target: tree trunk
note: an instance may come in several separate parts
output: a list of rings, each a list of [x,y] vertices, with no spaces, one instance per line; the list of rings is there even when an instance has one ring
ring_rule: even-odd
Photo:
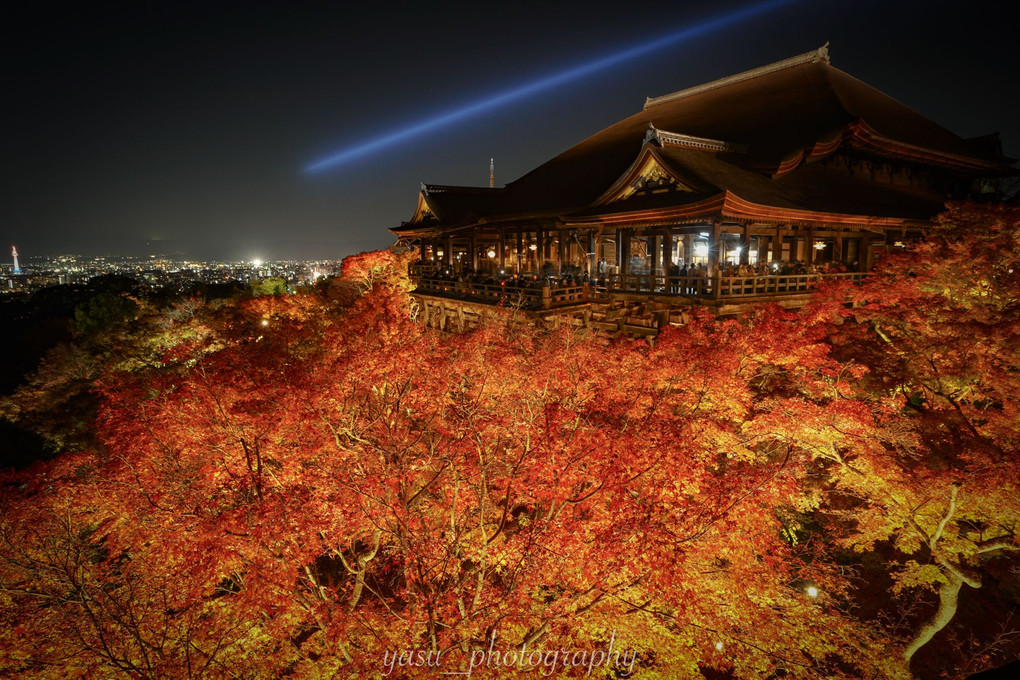
[[[919,629],[904,651],[904,658],[908,666],[914,654],[929,641],[952,620],[957,610],[959,593],[964,582],[962,577],[950,570],[945,571],[948,581],[939,589],[939,607],[929,620]]]

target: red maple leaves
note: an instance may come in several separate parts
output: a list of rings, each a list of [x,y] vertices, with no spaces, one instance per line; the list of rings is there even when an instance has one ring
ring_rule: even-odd
[[[879,551],[901,592],[975,581],[986,558],[1015,546],[1016,492],[1016,350],[1010,343],[1017,305],[1006,302],[1013,275],[1000,261],[1017,229],[1013,216],[955,212],[948,216],[944,233],[909,258],[893,259],[845,304],[831,294],[800,314],[767,307],[741,323],[701,318],[648,344],[563,330],[545,334],[496,322],[459,336],[426,331],[409,319],[401,258],[371,253],[345,263],[343,279],[359,286],[351,295],[266,296],[164,322],[158,359],[144,365],[110,363],[95,387],[102,396],[96,452],[71,454],[6,480],[2,519],[3,669],[28,676],[54,665],[89,675],[115,668],[140,676],[225,675],[239,668],[279,674],[380,673],[385,651],[412,648],[442,652],[449,671],[497,634],[505,646],[590,648],[611,637],[637,651],[636,668],[651,677],[693,673],[698,666],[731,669],[737,677],[903,676],[902,650],[922,637],[856,618],[850,551]],[[997,274],[985,283],[963,284],[944,270],[963,260]],[[963,218],[1000,225],[972,244]]]

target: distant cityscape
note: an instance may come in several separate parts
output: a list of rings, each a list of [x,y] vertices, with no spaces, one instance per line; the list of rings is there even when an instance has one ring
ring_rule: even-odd
[[[5,296],[29,294],[49,286],[86,283],[93,278],[105,275],[118,275],[130,277],[153,289],[188,290],[198,283],[217,284],[236,282],[244,283],[274,277],[282,278],[291,286],[310,284],[321,278],[340,274],[340,260],[290,261],[240,261],[182,260],[162,255],[134,256],[84,256],[71,254],[52,256],[19,256],[12,247],[11,260],[0,264],[0,294]]]

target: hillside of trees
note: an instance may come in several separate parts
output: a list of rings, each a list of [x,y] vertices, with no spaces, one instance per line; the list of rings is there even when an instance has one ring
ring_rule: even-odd
[[[1020,359],[1020,209],[960,204],[949,207],[928,239],[882,261],[863,285],[823,288],[807,308],[793,312],[769,305],[736,322],[698,314],[687,326],[665,330],[653,343],[574,329],[538,332],[499,312],[474,332],[446,334],[415,323],[404,255],[384,251],[347,258],[341,277],[304,292],[156,300],[113,295],[71,327],[0,406],[5,425],[37,439],[52,456],[0,472],[0,677],[273,678],[425,677],[459,671],[479,677],[518,677],[525,654],[555,650],[629,650],[631,664],[533,666],[532,673],[551,677],[954,679],[1009,662],[1020,655]],[[520,652],[518,665],[472,659],[493,649]]]

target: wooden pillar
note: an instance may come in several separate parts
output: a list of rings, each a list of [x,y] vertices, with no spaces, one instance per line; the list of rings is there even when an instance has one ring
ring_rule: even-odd
[[[707,268],[708,277],[714,277],[718,269],[718,264],[720,256],[719,247],[720,249],[720,228],[718,223],[712,222],[709,226],[709,248]]]
[[[858,258],[858,270],[861,272],[866,272],[871,270],[871,259],[872,255],[871,246],[871,234],[866,231],[860,240],[860,244]]]
[[[844,262],[843,243],[843,236],[841,232],[835,236],[834,243],[833,260],[840,263]]]
[[[814,261],[814,246],[815,242],[814,237],[814,229],[808,231],[805,240],[805,254],[804,259],[806,264],[811,265]]]
[[[614,234],[615,246],[614,251],[615,265],[618,273],[623,273],[623,238],[624,240],[623,230],[619,229],[616,229]]]
[[[670,275],[674,261],[673,238],[673,231],[671,227],[668,227],[663,230],[663,241],[662,246],[663,260],[663,275],[668,276]]]
[[[446,237],[446,246],[444,250],[444,264],[447,266],[452,266],[453,262],[453,239],[452,235]]]
[[[524,252],[523,231],[523,227],[518,227],[516,235],[516,246],[515,271],[519,273],[525,268],[524,262],[525,264],[526,253]]]
[[[659,238],[653,231],[646,237],[648,246],[647,250],[650,250],[651,259],[650,274],[654,276],[660,273],[662,264],[661,253],[661,249],[659,245]]]
[[[784,230],[780,228],[776,228],[772,237],[772,264],[779,264],[782,260]]]
[[[594,231],[588,229],[587,233],[586,246],[586,257],[588,264],[588,273],[589,277],[593,277],[597,275],[597,264],[598,256]]]
[[[544,234],[542,229],[539,227],[536,231],[536,271],[541,270],[544,260],[545,245],[544,242]]]
[[[750,234],[750,224],[745,224],[742,229],[739,244],[740,252],[739,250],[738,260],[739,264],[744,265],[749,264]]]
[[[762,233],[757,236],[757,264],[763,264],[767,262],[769,249],[767,239]]]
[[[566,260],[567,246],[566,240],[567,234],[565,230],[559,229],[557,232],[556,267],[558,274],[562,274],[565,260]]]
[[[498,250],[499,266],[501,271],[505,271],[506,267],[506,231],[501,228],[499,238],[499,245]]]
[[[627,229],[620,230],[622,243],[621,252],[621,261],[620,268],[621,274],[625,275],[630,273],[631,250],[631,230]]]
[[[682,236],[681,238],[682,256],[685,264],[689,267],[692,263],[694,252],[693,250],[694,246],[694,234],[690,233]]]

